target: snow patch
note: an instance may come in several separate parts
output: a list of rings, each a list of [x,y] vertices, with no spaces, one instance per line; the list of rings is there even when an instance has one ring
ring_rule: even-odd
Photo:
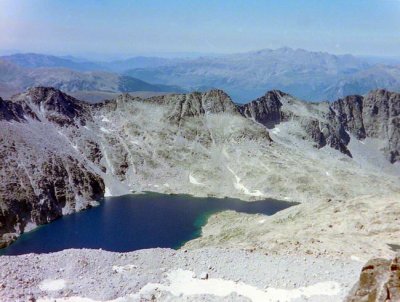
[[[113,196],[111,193],[110,189],[107,187],[105,187],[105,191],[104,195],[105,197],[109,197]]]
[[[26,225],[24,229],[24,232],[28,232],[32,230],[37,227],[37,224],[31,221],[29,221]]]
[[[195,185],[199,185],[201,186],[205,184],[200,182],[199,182],[190,172],[189,177],[189,182]]]
[[[251,192],[248,188],[247,188],[240,182],[241,180],[230,167],[227,167],[227,168],[234,176],[236,180],[235,184],[234,182],[234,187],[238,190],[242,192],[247,195],[252,196],[261,197],[259,196],[264,196],[264,195],[261,191],[257,190]]]
[[[176,296],[185,295],[189,296],[203,294],[207,294],[222,297],[227,296],[234,292],[249,299],[254,302],[281,301],[291,301],[303,297],[309,298],[313,296],[333,296],[340,293],[340,285],[336,282],[322,282],[306,287],[300,287],[296,289],[289,290],[285,289],[278,289],[270,287],[265,290],[260,289],[254,286],[241,282],[237,282],[217,278],[205,280],[201,280],[193,278],[194,272],[179,269],[169,273],[168,278],[170,282],[168,286],[160,284],[147,284],[141,291],[147,287],[152,288],[156,287],[169,292]]]
[[[116,266],[114,265],[112,268],[113,271],[117,273],[121,273],[130,271],[137,268],[135,265]]]
[[[141,143],[137,140],[131,140],[131,144],[132,143],[136,145],[141,146]]]
[[[111,133],[111,131],[103,127],[100,127],[100,130],[105,133]]]
[[[332,281],[320,282],[313,285],[291,289],[284,289],[269,287],[265,289],[261,289],[243,282],[238,282],[217,278],[212,278],[204,280],[194,278],[194,272],[186,270],[178,269],[168,273],[169,285],[158,283],[148,283],[137,293],[132,294],[109,301],[140,301],[142,295],[150,294],[160,290],[168,292],[177,297],[192,296],[199,295],[211,295],[219,297],[225,297],[233,293],[235,293],[248,299],[253,302],[270,302],[274,301],[287,302],[303,300],[307,300],[312,297],[319,296],[323,297],[332,296],[337,296],[341,291],[339,283]],[[52,299],[46,298],[40,299],[37,301],[45,302],[49,301],[88,302],[96,301],[88,298],[78,297],[69,297],[67,298]],[[126,267],[115,267],[116,269],[124,271]],[[322,297],[319,301],[324,301]]]
[[[40,290],[45,291],[57,291],[62,289],[66,287],[66,281],[63,279],[44,279],[39,285]]]
[[[223,148],[222,153],[225,157],[226,159],[230,159],[230,157],[225,148]]]
[[[361,263],[365,262],[363,261],[358,257],[354,255],[351,255],[350,259],[351,257],[351,260],[359,262],[363,262]]]
[[[277,127],[273,128],[272,130],[270,130],[273,134],[277,135],[281,130]]]

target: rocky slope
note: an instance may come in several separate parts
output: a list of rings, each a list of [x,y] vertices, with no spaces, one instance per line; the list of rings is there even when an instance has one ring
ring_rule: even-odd
[[[221,249],[207,248],[190,251],[176,251],[169,249],[149,249],[126,253],[114,253],[98,250],[65,250],[61,252],[37,255],[5,256],[0,257],[0,296],[4,302],[25,301],[57,301],[62,302],[85,301],[89,302],[100,301],[127,301],[134,302],[157,301],[233,301],[272,302],[280,301],[291,302],[333,302],[342,301],[358,276],[362,263],[352,260],[343,260],[324,257],[273,256],[237,249]]]
[[[372,92],[365,96],[354,96],[332,103],[305,103],[279,91],[272,91],[249,104],[235,105],[227,94],[220,90],[198,93],[158,96],[145,99],[124,95],[110,101],[94,105],[79,101],[55,89],[38,87],[16,96],[9,101],[0,100],[0,205],[1,241],[3,245],[22,232],[66,214],[91,206],[103,194],[125,194],[129,192],[146,190],[167,193],[186,193],[203,196],[207,195],[237,197],[248,200],[270,197],[318,205],[325,200],[346,200],[367,194],[392,194],[400,191],[398,162],[399,140],[399,95],[381,90]]]

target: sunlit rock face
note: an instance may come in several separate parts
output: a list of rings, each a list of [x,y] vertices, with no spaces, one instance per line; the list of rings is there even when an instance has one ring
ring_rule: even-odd
[[[144,190],[166,193],[186,193],[200,196],[235,197],[249,200],[267,197],[304,202],[316,200],[352,198],[361,194],[384,193],[398,190],[399,167],[390,163],[398,162],[399,137],[399,94],[382,91],[375,91],[366,96],[349,97],[334,103],[306,103],[280,91],[272,91],[246,105],[236,105],[224,91],[217,90],[201,93],[177,94],[143,99],[125,94],[109,101],[94,105],[83,102],[52,88],[38,87],[13,97],[10,101],[0,100],[0,228],[1,244],[6,244],[21,233],[35,225],[46,223],[62,215],[89,207],[104,194],[115,195]]]
[[[372,301],[380,302],[395,301],[400,301],[400,268],[399,257],[395,257],[392,261],[385,259],[370,259],[364,266],[360,274],[359,280],[356,284],[347,298],[345,302]]]

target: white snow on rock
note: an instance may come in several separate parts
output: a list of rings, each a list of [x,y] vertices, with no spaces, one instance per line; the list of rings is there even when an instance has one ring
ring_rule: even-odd
[[[200,186],[204,185],[204,184],[200,182],[191,174],[189,174],[189,182],[195,185],[200,185]]]
[[[100,130],[105,133],[111,133],[111,131],[103,127],[100,127]]]
[[[45,279],[39,284],[39,288],[43,291],[57,291],[65,288],[66,286],[66,281],[63,279],[59,279],[55,280],[51,279]]]
[[[136,145],[141,146],[141,143],[137,140],[131,140],[131,143]]]
[[[110,189],[107,187],[105,187],[105,191],[104,196],[107,197],[111,197],[112,195]]]
[[[129,272],[130,271],[136,268],[138,268],[134,265],[119,266],[115,266],[115,264],[112,268],[113,271],[117,273]]]
[[[24,229],[24,232],[28,232],[32,230],[37,227],[37,224],[31,221],[29,221],[26,225]]]
[[[310,286],[293,289],[279,289],[270,287],[264,290],[255,287],[242,282],[235,282],[230,280],[226,280],[218,278],[213,278],[205,280],[201,280],[193,278],[194,272],[179,269],[169,273],[168,278],[171,285],[155,284],[149,284],[140,290],[144,292],[149,289],[158,288],[171,293],[175,296],[210,295],[221,297],[225,297],[235,292],[239,295],[248,298],[254,302],[259,302],[278,301],[283,302],[301,298],[309,298],[313,296],[334,296],[340,293],[340,285],[336,282],[321,282]]]
[[[351,260],[360,262],[364,263],[365,262],[358,257],[354,255],[351,255],[350,259],[351,257]]]
[[[229,167],[226,168],[232,173],[235,178],[236,182],[234,184],[235,189],[236,189],[242,192],[246,195],[258,197],[264,196],[264,194],[260,191],[259,190],[251,191],[241,183],[241,178],[239,178],[235,172]]]
[[[273,128],[272,130],[270,130],[273,134],[277,135],[280,131],[281,130],[277,127]]]
[[[142,296],[150,295],[156,291],[162,291],[167,292],[177,297],[189,297],[197,295],[210,295],[218,297],[226,297],[233,293],[246,298],[253,302],[277,302],[306,301],[312,297],[321,297],[322,302],[324,297],[330,297],[337,296],[341,291],[340,286],[337,282],[329,281],[317,283],[313,285],[291,289],[284,289],[269,287],[265,289],[261,289],[243,282],[238,282],[217,278],[194,278],[194,272],[186,270],[178,269],[168,273],[169,285],[158,283],[148,283],[137,293],[132,294],[109,301],[141,301]],[[67,297],[69,298],[51,299],[44,298],[37,301],[45,302],[49,301],[88,302],[96,301],[91,299],[79,297]],[[126,269],[118,267],[118,269],[123,271]]]

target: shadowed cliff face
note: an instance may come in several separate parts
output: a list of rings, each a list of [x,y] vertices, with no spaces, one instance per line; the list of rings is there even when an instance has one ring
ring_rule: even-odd
[[[400,94],[390,92],[383,90],[377,90],[371,92],[365,96],[350,96],[339,100],[333,103],[333,108],[336,114],[338,121],[343,125],[344,129],[354,135],[357,139],[362,140],[366,138],[373,138],[383,140],[384,142],[382,150],[389,161],[393,163],[400,160],[399,154],[400,146],[400,129],[399,125],[400,119]]]
[[[318,149],[327,145],[351,157],[351,153],[347,146],[350,141],[349,133],[359,140],[363,140],[367,138],[375,138],[384,141],[384,146],[382,150],[389,161],[393,163],[399,160],[400,140],[400,94],[390,92],[383,90],[375,90],[364,96],[349,96],[334,102],[329,106],[328,111],[320,112],[319,117],[315,118],[313,114],[299,110],[298,101],[289,95],[278,91],[270,91],[264,96],[252,102],[239,107],[243,115],[253,119],[271,129],[280,123],[291,120],[299,120],[301,125],[307,133],[308,138],[315,142]],[[315,106],[323,107],[324,103],[316,104],[302,103],[302,109]]]
[[[101,197],[104,191],[104,183],[100,176],[72,153],[63,150],[63,145],[53,134],[59,128],[69,128],[84,124],[88,115],[84,104],[56,90],[49,88],[37,88],[17,96],[10,101],[0,100],[0,183],[0,246],[4,246],[25,230],[30,229],[36,225],[45,224],[67,213],[85,208],[91,205],[93,201]]]
[[[366,170],[350,158],[353,154],[350,145],[353,140],[377,139],[380,143],[378,152],[382,152],[391,163],[399,160],[399,95],[382,90],[372,92],[366,96],[351,96],[332,103],[306,103],[280,91],[270,91],[260,98],[245,105],[236,105],[224,91],[214,89],[208,92],[159,96],[146,99],[122,95],[113,100],[93,105],[78,100],[52,88],[38,87],[13,97],[10,101],[0,100],[0,245],[5,245],[21,233],[37,225],[49,222],[63,215],[89,207],[104,194],[125,194],[131,191],[156,191],[164,193],[187,193],[196,195],[231,196],[245,199],[282,198],[302,202],[310,199],[345,198],[392,188],[392,177],[382,178],[376,167]],[[334,175],[326,173],[333,165],[336,170]],[[326,145],[338,150],[346,156],[331,150]],[[354,174],[358,175],[357,184],[353,184]],[[325,176],[329,187],[323,186]]]

